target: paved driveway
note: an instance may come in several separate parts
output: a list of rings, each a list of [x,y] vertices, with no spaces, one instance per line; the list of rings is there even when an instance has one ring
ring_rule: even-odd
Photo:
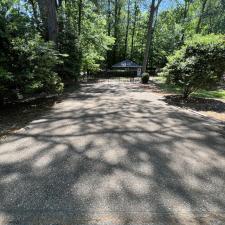
[[[211,121],[168,105],[160,100],[160,96],[136,87],[132,84],[109,84],[99,83],[84,85],[81,90],[71,94],[68,98],[56,104],[48,114],[30,123],[28,127],[8,137],[0,146],[0,224],[19,224],[23,225],[42,224],[151,224],[157,225],[192,224],[225,224],[225,143],[224,128]]]

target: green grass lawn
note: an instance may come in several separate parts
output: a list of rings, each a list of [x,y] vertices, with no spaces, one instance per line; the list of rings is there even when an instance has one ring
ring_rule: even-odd
[[[206,90],[198,90],[198,91],[193,93],[192,96],[206,98],[211,98],[224,99],[225,101],[225,90],[219,89],[217,90],[210,91]],[[153,80],[161,89],[171,93],[181,94],[181,88],[178,87],[174,85],[166,84],[166,78],[164,77],[154,77]]]

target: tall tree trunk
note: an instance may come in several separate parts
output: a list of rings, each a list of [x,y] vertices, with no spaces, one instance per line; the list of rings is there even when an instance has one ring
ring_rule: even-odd
[[[44,32],[44,36],[45,40],[48,40],[48,30],[47,15],[48,17],[47,12],[47,7],[45,3],[45,0],[38,0],[38,5],[40,13],[41,19],[43,24]]]
[[[136,30],[137,15],[138,8],[137,7],[137,1],[135,1],[134,11],[135,9],[134,15],[134,19],[132,31],[131,44],[131,54],[130,58],[133,59],[134,45],[134,38]]]
[[[156,28],[157,24],[158,14],[158,8],[159,7],[155,8],[155,13],[154,11],[155,17],[155,21],[153,23],[152,39],[149,49],[149,65],[152,69],[153,65],[154,51],[154,32]]]
[[[107,33],[109,37],[111,34],[111,16],[112,12],[111,11],[111,0],[108,0],[107,13]],[[112,52],[109,50],[107,52],[107,68],[110,68],[112,64],[111,55]]]
[[[142,72],[144,72],[146,71],[149,55],[150,49],[152,49],[153,40],[154,28],[154,20],[155,14],[157,11],[159,6],[162,1],[163,0],[158,0],[156,5],[156,0],[152,0],[152,2],[150,6],[150,12],[148,24],[147,40],[145,48],[144,58],[143,63]]]
[[[151,6],[150,7],[150,11],[148,25],[147,37],[147,41],[146,43],[144,56],[142,72],[144,73],[146,71],[147,65],[149,54],[149,50],[152,43],[153,35],[153,26],[154,20],[155,4],[155,0],[152,0]]]
[[[114,13],[114,34],[115,42],[113,48],[113,63],[115,63],[117,59],[117,55],[118,39],[118,35],[119,17],[118,19],[119,13],[119,0],[115,0]]]
[[[57,18],[56,9],[56,5],[55,0],[49,0],[47,1],[48,7],[48,34],[49,40],[50,40],[56,43],[57,42],[58,30]]]
[[[79,13],[78,18],[78,34],[80,37],[81,31],[81,26],[82,20],[82,16],[83,2],[82,0],[79,0],[78,7],[78,15]]]
[[[187,18],[190,5],[190,1],[192,0],[185,0],[185,4],[183,16],[183,24],[187,23],[186,22],[186,20]],[[183,45],[185,37],[185,28],[183,28],[181,39],[181,41],[180,45]]]
[[[111,0],[108,0],[108,7],[107,12],[108,16],[107,20],[108,24],[107,32],[109,37],[111,34]]]
[[[131,1],[129,0],[128,0],[128,4],[127,15],[127,24],[126,28],[125,43],[124,58],[128,57],[127,56],[128,42],[129,29],[130,21],[130,5]]]
[[[202,0],[202,6],[201,11],[199,17],[199,18],[196,28],[196,32],[197,34],[201,32],[201,25],[203,16],[206,6],[207,0]]]
[[[57,19],[56,8],[56,4],[55,0],[38,0],[39,10],[40,8],[40,13],[44,26],[47,31],[47,36],[49,41],[50,40],[56,43],[57,42],[58,28]]]

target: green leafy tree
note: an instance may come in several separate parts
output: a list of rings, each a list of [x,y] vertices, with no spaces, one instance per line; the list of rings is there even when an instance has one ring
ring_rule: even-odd
[[[33,36],[35,37],[24,39],[26,38],[15,38],[12,43],[13,43],[14,49],[18,54],[18,64],[25,64],[26,66],[21,68],[21,70],[17,72],[18,76],[16,78],[22,92],[23,93],[46,92],[61,92],[63,89],[63,85],[58,75],[55,71],[56,65],[64,62],[59,58],[64,56],[58,53],[58,51],[54,49],[54,44],[51,42],[46,42],[38,35]]]
[[[168,58],[168,64],[163,70],[162,74],[167,77],[167,82],[177,85],[182,88],[183,92],[183,97],[186,98],[193,92],[201,88],[207,88],[211,87],[221,80],[221,78],[225,70],[225,40],[223,35],[216,35],[213,34],[204,36],[200,35],[195,35],[194,38],[186,42],[184,46],[173,55]]]
[[[82,53],[82,58],[81,67],[83,71],[94,71],[99,70],[101,63],[105,60],[107,53],[110,49],[114,42],[114,38],[109,36],[106,29],[107,23],[106,15],[99,16],[96,10],[97,10],[95,4],[92,3],[85,0],[85,4],[83,8],[84,12],[83,14],[82,27],[80,38]]]

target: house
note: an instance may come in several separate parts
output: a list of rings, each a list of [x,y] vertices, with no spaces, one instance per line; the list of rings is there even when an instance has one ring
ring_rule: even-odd
[[[113,70],[117,70],[132,71],[132,72],[136,71],[138,77],[139,76],[141,75],[141,72],[142,66],[137,64],[134,62],[130,60],[124,60],[124,61],[114,64],[112,67]]]

